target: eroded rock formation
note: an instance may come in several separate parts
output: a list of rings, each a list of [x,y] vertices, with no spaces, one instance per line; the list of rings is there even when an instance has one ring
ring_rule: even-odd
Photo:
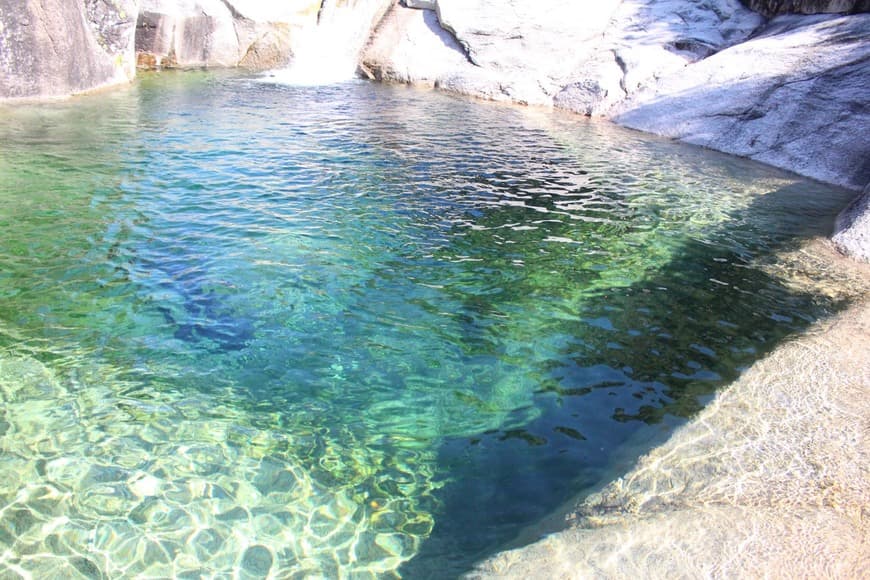
[[[136,47],[139,66],[145,68],[241,67],[260,70],[284,67],[292,63],[302,54],[307,59],[313,51],[323,61],[339,50],[348,52],[352,74],[358,52],[366,42],[373,27],[391,4],[391,0],[289,0],[279,3],[266,0],[142,0],[138,24]]]
[[[435,13],[417,12],[398,6],[379,29],[363,58],[363,65],[381,80],[434,85],[450,91],[497,100],[557,106],[585,114],[603,115],[628,95],[664,75],[682,70],[685,66],[748,37],[764,20],[735,0],[646,0],[605,0],[591,4],[565,0],[551,0],[544,9],[535,0],[437,0]]]
[[[772,21],[761,34],[657,81],[621,105],[622,111],[614,117],[617,123],[750,158],[828,182],[860,190],[870,181],[870,101],[867,88],[870,84],[870,45],[865,32],[870,29],[870,13],[852,16],[782,16]]]

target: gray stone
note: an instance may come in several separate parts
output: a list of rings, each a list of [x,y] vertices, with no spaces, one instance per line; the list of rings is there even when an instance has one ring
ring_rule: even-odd
[[[851,16],[783,16],[773,20],[762,34],[667,76],[621,105],[622,113],[614,118],[620,124],[753,159],[824,181],[860,190],[870,179],[870,107],[867,89],[870,84],[870,43],[867,39],[870,15]]]
[[[437,0],[403,0],[405,6],[409,8],[418,9],[432,10],[436,10],[437,6]]]
[[[853,13],[870,11],[870,0],[742,0],[744,4],[753,10],[770,17],[787,13],[811,14],[828,13]]]
[[[376,80],[431,86],[455,72],[470,66],[462,48],[453,36],[441,27],[434,11],[408,9],[398,6],[389,11],[363,53],[360,66],[367,75]]]
[[[863,193],[841,212],[836,221],[835,230],[832,240],[837,248],[846,255],[859,260],[870,263],[870,184],[869,182]]]
[[[655,78],[671,73],[749,36],[763,22],[763,18],[742,6],[737,0],[643,0],[631,2],[612,0],[584,4],[569,0],[552,0],[543,10],[536,0],[437,0],[437,20],[401,15],[409,9],[397,5],[363,56],[363,63],[378,78],[437,86],[446,90],[496,100],[558,106],[578,113],[601,115]]]
[[[242,559],[242,569],[255,577],[264,578],[268,576],[274,561],[272,554],[267,548],[261,545],[255,545],[247,548]]]
[[[138,66],[146,68],[171,67],[187,68],[244,66],[255,69],[273,68],[286,65],[291,58],[290,35],[290,23],[283,19],[290,18],[285,10],[270,11],[257,2],[225,2],[221,0],[142,0],[137,26],[136,49]],[[258,20],[273,17],[277,20]],[[308,15],[313,22],[314,16]]]
[[[61,97],[110,85],[129,82],[135,73],[133,46],[136,5],[134,0],[68,2],[61,0],[0,0],[0,99]]]

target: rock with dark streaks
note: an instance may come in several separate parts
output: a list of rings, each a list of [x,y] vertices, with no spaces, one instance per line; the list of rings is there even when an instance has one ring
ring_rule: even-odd
[[[806,14],[835,13],[853,13],[870,11],[870,0],[742,0],[744,4],[751,9],[768,17],[789,13]]]
[[[61,0],[0,0],[0,99],[62,97],[107,86],[129,82],[135,74],[134,33],[137,8],[135,0],[87,0],[83,2],[68,2]]]

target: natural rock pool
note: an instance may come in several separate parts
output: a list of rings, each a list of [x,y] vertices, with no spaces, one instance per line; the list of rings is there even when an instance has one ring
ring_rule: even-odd
[[[0,108],[0,565],[3,576],[157,577],[235,574],[239,577],[456,576],[576,495],[623,472],[761,355],[840,306],[827,298],[794,290],[763,268],[809,237],[826,234],[838,210],[855,194],[756,164],[552,111],[481,104],[430,92],[353,82],[324,87],[288,87],[230,74],[147,75],[127,90],[51,104]]]

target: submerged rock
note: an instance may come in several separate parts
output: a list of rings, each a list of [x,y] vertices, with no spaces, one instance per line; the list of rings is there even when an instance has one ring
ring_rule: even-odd
[[[35,98],[60,97],[91,90],[104,86],[129,82],[135,74],[134,45],[134,29],[137,9],[135,0],[68,2],[57,0],[0,0],[0,98]]]
[[[570,519],[570,527],[525,547],[501,553],[479,564],[469,578],[586,577],[628,578],[643,577],[750,577],[785,576],[854,578],[866,576],[868,560],[865,548],[868,526],[864,514],[870,498],[870,481],[866,476],[868,453],[866,425],[870,410],[866,393],[870,368],[870,304],[860,298],[867,287],[852,289],[859,299],[854,306],[831,321],[817,324],[808,335],[787,343],[756,364],[664,444],[641,459],[633,470],[583,501]]]

